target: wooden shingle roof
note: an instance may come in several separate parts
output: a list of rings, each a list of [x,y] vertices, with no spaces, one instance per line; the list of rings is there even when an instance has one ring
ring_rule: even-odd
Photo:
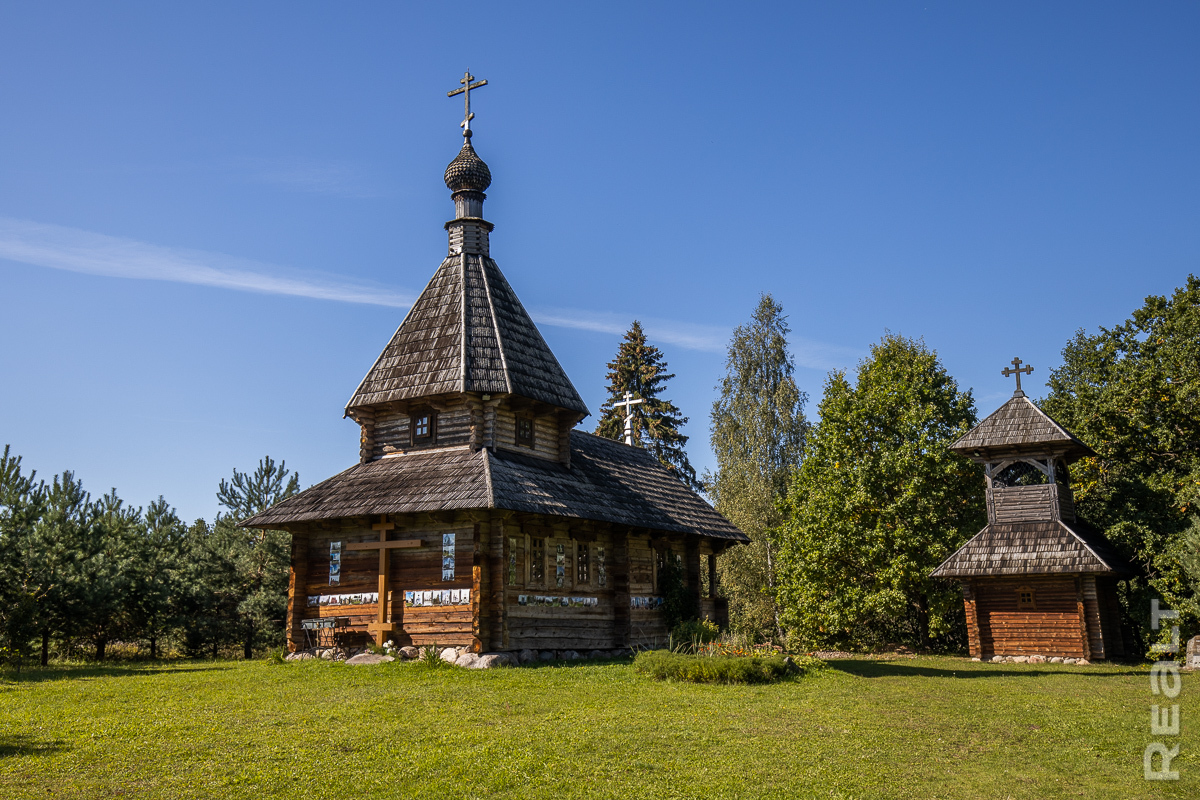
[[[453,392],[509,393],[587,415],[588,409],[494,261],[485,255],[455,254],[444,260],[346,406],[347,412],[362,407]]]
[[[1044,452],[1061,453],[1071,459],[1095,455],[1094,451],[1034,404],[1024,393],[1018,393],[974,428],[950,445],[951,450],[970,456],[979,451],[984,455],[995,455]]]
[[[363,515],[481,509],[499,509],[613,523],[668,532],[689,533],[735,542],[749,542],[745,535],[663,467],[649,451],[574,430],[570,434],[571,466],[507,451],[456,449],[422,451],[359,464],[280,503],[242,523],[246,527],[271,528],[295,523]]]
[[[933,577],[951,578],[1060,573],[1128,574],[1133,571],[1100,533],[1080,522],[1069,525],[1059,520],[1034,521],[990,524],[947,559],[932,573]]]

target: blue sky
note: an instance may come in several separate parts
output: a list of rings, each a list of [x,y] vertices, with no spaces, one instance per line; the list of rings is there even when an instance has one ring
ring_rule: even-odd
[[[711,467],[707,419],[731,327],[748,320],[760,292],[772,292],[790,315],[798,377],[814,415],[828,369],[852,368],[886,329],[924,338],[987,414],[1012,390],[998,372],[1016,354],[1033,364],[1036,395],[1072,332],[1120,322],[1148,295],[1168,293],[1199,267],[1200,5],[1187,3],[412,4],[384,3],[0,4],[0,424],[0,437],[44,476],[73,468],[95,495],[112,488],[138,506],[162,494],[187,518],[214,515],[216,482],[268,454],[286,460],[307,486],[355,463],[358,435],[341,408],[443,256],[452,206],[440,175],[459,147],[460,100],[445,98],[466,68],[490,83],[474,97],[476,148],[494,172],[485,214],[496,224],[491,251],[592,410],[603,402],[605,366],[630,320],[641,319],[677,374],[670,393],[689,417],[692,461]]]

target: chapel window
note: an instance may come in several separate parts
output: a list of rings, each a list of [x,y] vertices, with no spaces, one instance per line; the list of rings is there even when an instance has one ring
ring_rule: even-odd
[[[534,443],[534,425],[532,416],[521,415],[516,417],[516,436],[517,444],[522,446],[533,447]]]
[[[508,537],[507,585],[514,586],[518,584],[517,575],[517,557],[518,541],[516,537]]]
[[[414,413],[410,417],[410,426],[412,445],[432,444],[436,437],[436,413],[431,410],[425,409]]]
[[[576,583],[582,585],[586,585],[590,583],[590,571],[589,548],[588,544],[579,544],[577,550],[576,569],[577,573],[576,578]]]
[[[536,585],[542,585],[545,580],[545,540],[542,538],[532,538],[529,557],[530,563],[530,572],[529,583]]]
[[[1028,586],[1022,586],[1018,588],[1018,608],[1021,610],[1036,610],[1036,604],[1034,590]]]

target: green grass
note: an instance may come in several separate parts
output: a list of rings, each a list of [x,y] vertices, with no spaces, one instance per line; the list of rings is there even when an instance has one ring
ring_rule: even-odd
[[[482,671],[392,665],[353,667],[323,662],[206,662],[137,666],[55,667],[0,681],[0,798],[463,798],[467,797],[628,798],[816,797],[827,798],[1194,798],[1200,796],[1200,764],[1192,754],[1200,724],[1200,688],[1191,674],[1183,678],[1181,756],[1174,762],[1183,779],[1171,784],[1143,782],[1141,754],[1149,735],[1150,686],[1146,667],[979,664],[952,658],[835,661],[815,675],[768,685],[730,686],[658,681],[636,673],[627,662]]]

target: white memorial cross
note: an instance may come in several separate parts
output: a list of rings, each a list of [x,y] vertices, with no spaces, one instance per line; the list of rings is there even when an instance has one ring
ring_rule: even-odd
[[[633,399],[632,393],[626,391],[623,396],[623,401],[618,401],[613,403],[614,407],[625,407],[625,418],[624,433],[625,443],[630,446],[634,445],[633,434],[633,405],[644,403],[645,399]]]

